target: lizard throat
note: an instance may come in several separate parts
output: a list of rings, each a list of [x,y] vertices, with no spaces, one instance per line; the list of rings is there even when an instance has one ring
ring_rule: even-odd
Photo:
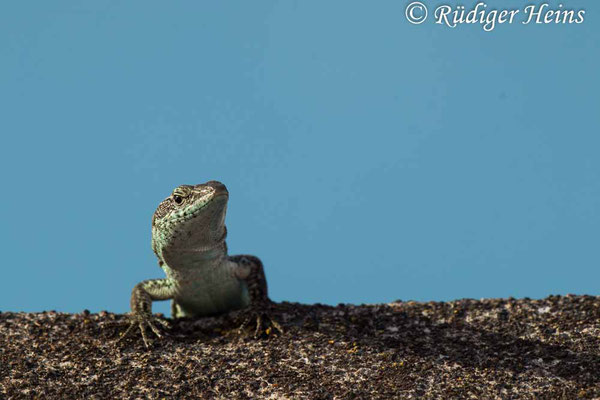
[[[226,228],[223,234],[219,240],[207,245],[194,245],[182,247],[173,247],[163,250],[162,258],[172,269],[186,269],[191,266],[197,267],[200,264],[211,264],[218,260],[223,259],[227,257],[227,247],[225,239],[227,234]]]

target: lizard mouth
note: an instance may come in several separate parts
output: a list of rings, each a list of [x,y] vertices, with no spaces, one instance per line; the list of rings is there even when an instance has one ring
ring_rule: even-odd
[[[179,211],[178,213],[174,214],[169,223],[179,223],[193,219],[200,215],[204,209],[208,207],[218,196],[213,195],[205,196],[202,202],[188,209]]]
[[[224,192],[220,193],[215,193],[213,197],[213,199],[223,198],[228,198],[229,196],[228,192]]]

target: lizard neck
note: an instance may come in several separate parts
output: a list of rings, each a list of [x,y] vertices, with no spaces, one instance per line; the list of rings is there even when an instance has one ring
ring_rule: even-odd
[[[163,251],[163,260],[171,269],[176,270],[198,269],[220,265],[228,257],[227,250],[227,246],[224,239],[209,246],[205,246],[185,248],[175,248],[168,251]]]

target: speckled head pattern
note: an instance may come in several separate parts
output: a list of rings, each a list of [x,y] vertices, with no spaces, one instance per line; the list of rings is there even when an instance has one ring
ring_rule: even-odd
[[[152,248],[161,261],[164,261],[165,252],[172,253],[179,251],[205,251],[223,242],[226,234],[225,219],[228,198],[229,194],[225,185],[217,181],[210,181],[204,184],[192,185],[182,185],[175,188],[171,195],[160,203],[154,214],[152,222]]]

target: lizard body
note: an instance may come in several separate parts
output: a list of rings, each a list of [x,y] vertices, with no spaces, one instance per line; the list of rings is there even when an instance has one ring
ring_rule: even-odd
[[[159,204],[152,221],[152,248],[158,259],[159,266],[165,271],[166,278],[142,281],[133,288],[131,298],[131,324],[122,338],[136,325],[140,327],[144,343],[148,346],[145,328],[149,327],[157,336],[161,335],[154,322],[166,325],[165,321],[152,316],[152,301],[172,299],[172,318],[208,316],[245,308],[249,308],[250,316],[242,327],[252,318],[256,318],[256,336],[260,330],[263,315],[267,315],[271,302],[268,298],[266,280],[262,264],[257,257],[245,255],[231,257],[227,254],[225,217],[229,195],[226,186],[216,180],[197,185],[182,185],[174,189],[173,193]],[[282,331],[278,323],[269,318],[275,328]]]

